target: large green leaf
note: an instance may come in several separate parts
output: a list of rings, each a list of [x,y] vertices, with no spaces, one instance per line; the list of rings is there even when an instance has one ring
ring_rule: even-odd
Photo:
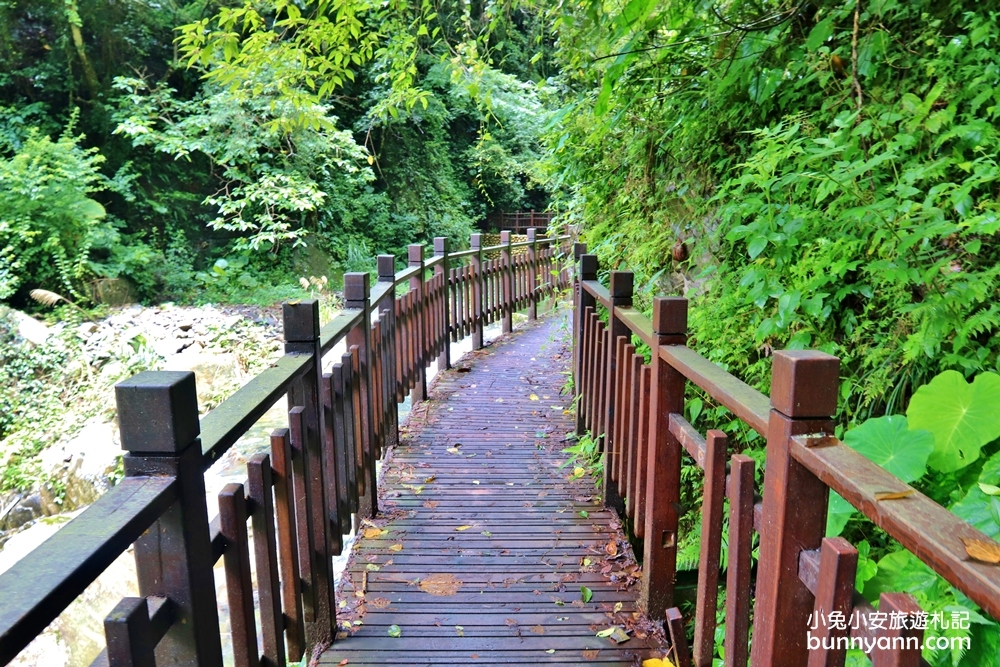
[[[949,508],[952,512],[984,533],[994,538],[1000,537],[1000,497],[990,495],[985,492],[982,485],[1000,485],[1000,453],[993,455],[985,464],[980,475],[978,484],[973,484],[969,489],[966,496]]]
[[[943,472],[955,471],[978,459],[981,447],[1000,436],[1000,376],[995,373],[981,373],[970,385],[958,371],[949,370],[938,375],[929,383],[920,387],[911,399],[907,414],[911,428],[928,430],[934,434],[935,446],[928,460],[928,466]]]
[[[870,460],[905,482],[909,483],[923,476],[926,471],[928,457],[934,448],[934,436],[927,430],[910,430],[906,417],[898,415],[870,419],[845,434],[843,442]],[[854,508],[838,494],[831,492],[827,525],[827,536],[838,536],[854,512]]]
[[[909,483],[923,476],[926,471],[928,458],[934,449],[935,436],[927,430],[910,430],[907,418],[901,415],[892,415],[868,420],[859,426],[845,433],[843,442],[903,481]]]

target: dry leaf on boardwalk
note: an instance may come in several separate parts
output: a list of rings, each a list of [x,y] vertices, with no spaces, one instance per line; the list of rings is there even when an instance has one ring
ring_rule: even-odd
[[[440,573],[428,575],[421,580],[419,586],[426,593],[437,596],[451,596],[456,594],[463,584],[463,582],[450,573]]]
[[[545,630],[543,626],[539,625],[535,625],[530,628],[530,632],[534,634],[543,635],[545,634]]]

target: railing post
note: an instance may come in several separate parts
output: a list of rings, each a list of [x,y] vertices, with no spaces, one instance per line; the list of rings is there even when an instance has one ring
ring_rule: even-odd
[[[470,238],[470,248],[476,252],[470,256],[473,270],[473,309],[474,319],[472,335],[473,339],[473,349],[478,350],[484,348],[484,321],[483,304],[482,233],[473,233]]]
[[[583,288],[582,281],[597,280],[598,259],[596,255],[586,255],[586,244],[577,242],[574,246],[574,258],[579,261],[579,271],[574,285],[576,306],[574,313],[573,327],[575,341],[574,364],[574,380],[576,407],[576,435],[583,435],[586,430],[586,417],[583,412],[583,404],[581,368],[584,362],[582,342],[586,323],[583,315],[587,307],[596,308],[596,299]]]
[[[447,237],[434,237],[434,255],[443,257],[441,261],[435,265],[435,274],[442,274],[443,282],[442,309],[444,330],[443,335],[444,342],[442,350],[438,358],[438,372],[451,369],[450,351],[451,339],[450,324],[451,320],[450,303],[451,288],[450,283],[449,246],[449,241]]]
[[[605,466],[603,478],[604,486],[603,494],[605,505],[614,508],[622,515],[624,511],[624,505],[620,490],[612,478],[612,472],[615,461],[613,454],[619,446],[614,437],[616,421],[618,417],[616,409],[616,379],[618,364],[618,339],[623,336],[630,340],[631,332],[627,325],[619,319],[614,308],[632,306],[634,277],[631,271],[611,271],[609,285],[610,305],[608,318],[609,344],[607,359],[604,429],[604,458]]]
[[[416,378],[415,385],[412,391],[412,402],[424,401],[427,395],[426,372],[424,364],[424,352],[429,346],[426,311],[427,307],[425,292],[424,275],[425,271],[423,251],[425,247],[421,244],[409,244],[408,249],[408,264],[410,268],[419,267],[418,274],[410,278],[410,290],[416,293],[418,303],[415,316],[411,315],[411,321],[416,320],[416,326],[407,334],[416,336],[417,340],[416,349],[420,351],[416,363]]]
[[[396,408],[395,399],[397,392],[395,362],[396,358],[395,349],[384,351],[385,364],[383,370],[384,380],[391,389],[387,392],[391,399],[391,404],[386,410],[389,422],[385,425],[386,429],[384,434],[386,447],[394,446],[398,441],[398,412]],[[377,306],[379,317],[382,318],[384,311],[389,312],[383,326],[387,326],[393,335],[387,338],[394,347],[396,338],[395,303],[395,289],[390,289]],[[395,255],[378,255],[378,282],[385,283],[395,283]]]
[[[286,353],[312,355],[313,363],[308,371],[291,384],[288,393],[289,408],[301,406],[303,468],[306,491],[303,507],[296,506],[295,513],[306,512],[308,529],[307,535],[300,535],[300,570],[311,575],[305,596],[307,613],[306,638],[308,644],[324,643],[331,639],[335,630],[335,609],[329,538],[329,520],[325,481],[331,477],[324,465],[322,403],[320,391],[322,380],[319,303],[314,299],[283,303],[283,324]],[[313,620],[308,622],[310,605],[314,614]]]
[[[528,248],[529,264],[529,278],[528,285],[530,297],[529,302],[529,320],[537,320],[538,288],[537,263],[536,233],[536,229],[532,227],[527,230],[527,235],[529,244]]]
[[[791,437],[811,433],[832,433],[833,423],[831,417],[836,412],[839,381],[839,358],[820,352],[808,351],[777,351],[773,358],[770,413],[767,436],[763,507],[751,660],[752,664],[791,667],[808,664],[806,633],[808,620],[814,604],[814,597],[797,575],[800,552],[819,548],[825,533],[827,515],[828,487],[790,455],[789,444]]]
[[[514,310],[513,291],[513,274],[511,248],[511,233],[507,231],[501,231],[501,267],[503,298],[502,296],[502,312],[503,316],[502,333],[510,333],[513,328],[513,314]]]
[[[140,595],[166,597],[176,606],[176,621],[158,645],[156,652],[158,665],[197,667],[222,667],[222,656],[203,468],[195,377],[192,372],[142,372],[116,386],[116,398],[122,446],[127,453],[124,459],[126,476],[172,476],[177,478],[178,500],[135,542],[134,550]]]
[[[650,616],[657,619],[664,618],[667,609],[673,606],[676,559],[681,457],[681,445],[669,432],[669,417],[670,413],[683,414],[685,377],[661,357],[660,350],[664,346],[685,344],[687,327],[687,299],[672,297],[658,297],[654,299],[652,325],[655,343],[651,351],[650,411],[646,471],[646,508],[643,550],[643,572],[640,603]]]
[[[379,453],[374,439],[375,433],[373,421],[373,384],[371,376],[371,323],[369,274],[365,272],[353,272],[344,274],[344,293],[345,309],[363,310],[362,321],[347,333],[347,348],[358,346],[360,373],[359,379],[362,406],[361,414],[354,417],[361,419],[365,484],[365,494],[359,498],[359,516],[363,518],[374,518],[378,512],[376,462]]]

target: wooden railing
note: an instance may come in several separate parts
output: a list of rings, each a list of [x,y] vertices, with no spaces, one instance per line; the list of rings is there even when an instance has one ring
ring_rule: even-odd
[[[422,245],[409,246],[409,267],[396,273],[393,256],[379,256],[377,281],[371,286],[366,272],[344,275],[344,311],[321,328],[315,299],[283,304],[285,355],[199,420],[194,374],[187,372],[144,372],[115,387],[126,475],[123,481],[0,577],[0,666],[10,662],[133,543],[140,597],[123,599],[104,622],[107,648],[94,663],[113,667],[167,665],[214,667],[222,664],[221,639],[213,566],[223,559],[235,665],[274,667],[296,661],[335,636],[337,622],[332,557],[342,552],[345,534],[378,512],[376,462],[397,437],[397,405],[412,389],[414,401],[426,397],[426,369],[436,358],[441,368],[450,367],[449,343],[472,334],[475,349],[483,347],[483,327],[500,319],[510,332],[515,311],[527,307],[533,320],[539,303],[570,284],[567,269],[560,260],[567,237],[542,239],[529,229],[529,241],[512,244],[506,231],[499,246],[481,248],[481,234],[473,234],[469,251],[450,252],[446,238],[435,238],[433,258],[424,259]],[[270,451],[249,459],[246,482],[227,485],[219,495],[219,515],[209,518],[203,474],[283,395],[288,398],[288,426],[271,434]],[[340,344],[344,351],[324,373],[324,359]],[[249,558],[251,543],[256,571],[256,588]],[[483,259],[495,250],[499,259]]]
[[[574,367],[578,399],[578,431],[599,438],[604,449],[605,504],[617,509],[643,543],[642,603],[652,616],[666,619],[680,665],[712,666],[725,496],[730,502],[725,604],[725,666],[791,666],[844,665],[844,644],[821,639],[853,636],[877,643],[869,655],[875,665],[919,665],[922,629],[912,621],[921,609],[907,592],[882,594],[878,611],[883,623],[874,622],[876,611],[854,591],[858,551],[843,538],[825,538],[829,490],[836,492],[995,619],[1000,619],[1000,567],[967,559],[963,539],[990,540],[987,536],[832,436],[839,384],[839,359],[818,351],[775,351],[769,398],[687,347],[687,300],[656,297],[651,319],[632,307],[633,279],[631,272],[611,271],[607,288],[597,280],[598,261],[578,243],[573,251],[579,262],[574,318],[575,354]],[[682,458],[687,453],[705,473],[700,556],[692,656],[687,651],[683,621],[674,600]],[[762,503],[756,501],[754,460],[738,453],[729,457],[727,435],[711,429],[704,438],[683,418],[686,382],[696,385],[767,440]],[[810,618],[830,618],[831,611],[850,621],[846,627],[818,626],[813,633],[821,648],[806,646]],[[760,548],[755,579],[751,568],[752,533],[760,533]],[[635,352],[633,336],[651,348],[650,362]],[[903,492],[899,500],[878,502],[876,493]],[[748,649],[751,603],[754,607],[752,652]],[[890,612],[909,621],[893,624],[883,621]]]
[[[501,231],[511,231],[515,233],[523,233],[532,228],[546,229],[555,215],[550,212],[538,212],[533,211],[497,212],[489,214],[486,219],[486,228]]]

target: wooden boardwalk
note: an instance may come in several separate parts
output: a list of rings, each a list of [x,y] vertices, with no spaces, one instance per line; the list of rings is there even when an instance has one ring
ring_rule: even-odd
[[[592,478],[573,478],[573,467],[563,467],[565,438],[575,428],[570,397],[561,393],[571,362],[566,316],[554,313],[457,362],[454,369],[440,375],[428,398],[412,415],[379,485],[384,513],[359,538],[338,595],[340,637],[318,662],[324,665],[469,665],[515,664],[632,665],[663,654],[663,639],[636,609],[639,570],[614,514],[602,508]],[[597,635],[617,626],[629,636],[620,643]]]

